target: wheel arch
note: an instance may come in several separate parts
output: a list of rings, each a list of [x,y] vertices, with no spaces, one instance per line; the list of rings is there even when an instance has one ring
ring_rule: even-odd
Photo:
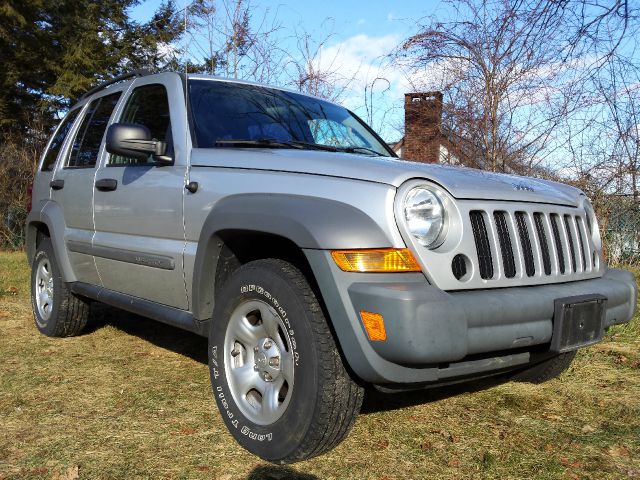
[[[216,204],[204,222],[197,247],[192,284],[194,317],[203,320],[210,318],[214,305],[215,293],[234,268],[248,261],[272,257],[289,261],[298,267],[307,277],[311,284],[315,284],[314,273],[304,253],[303,249],[319,249],[323,250],[357,248],[383,248],[392,246],[392,242],[374,220],[362,211],[349,204],[329,199],[296,195],[250,194],[227,197]]]
[[[64,240],[65,220],[61,209],[55,202],[47,202],[41,210],[37,211],[32,211],[27,218],[26,227],[26,238],[25,243],[28,263],[32,262],[36,254],[38,245],[42,238],[46,237],[50,238],[56,259],[61,270],[62,276],[65,282],[72,282],[76,280],[65,245]]]

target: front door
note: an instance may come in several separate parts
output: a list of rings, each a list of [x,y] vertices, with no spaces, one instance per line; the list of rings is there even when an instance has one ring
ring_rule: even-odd
[[[183,271],[183,254],[185,243],[183,217],[183,200],[186,169],[184,113],[184,95],[180,78],[174,74],[165,74],[152,80],[143,78],[135,80],[117,122],[143,125],[150,130],[153,138],[168,143],[167,154],[174,157],[174,165],[156,165],[152,155],[142,160],[107,154],[97,172],[94,191],[95,225],[96,230],[93,242],[93,251],[102,284],[112,290],[177,308],[187,309],[188,305]]]

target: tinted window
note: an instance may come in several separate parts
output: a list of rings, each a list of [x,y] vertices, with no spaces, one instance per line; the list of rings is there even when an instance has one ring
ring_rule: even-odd
[[[166,88],[158,83],[136,87],[129,98],[119,121],[121,123],[141,124],[150,130],[152,139],[167,142],[167,155],[172,155],[173,147],[171,127],[168,98]],[[109,163],[119,165],[153,163],[154,159],[151,155],[145,160],[134,159],[117,155],[111,155]]]
[[[361,121],[345,108],[319,99],[291,92],[252,85],[218,81],[192,80],[189,84],[189,100],[193,117],[198,148],[207,148],[233,145],[234,140],[238,141],[237,146],[249,148],[248,141],[270,140],[279,142],[302,143],[332,147],[349,151],[356,148],[359,154],[368,151],[387,156],[390,152]]]
[[[67,114],[54,134],[48,149],[45,155],[42,166],[42,171],[49,171],[53,170],[56,161],[61,148],[67,135],[71,129],[74,121],[76,119],[80,109],[76,109]]]
[[[73,143],[66,166],[69,167],[94,167],[96,163],[99,151],[109,119],[122,92],[118,92],[113,94],[98,98],[90,103],[86,111]]]

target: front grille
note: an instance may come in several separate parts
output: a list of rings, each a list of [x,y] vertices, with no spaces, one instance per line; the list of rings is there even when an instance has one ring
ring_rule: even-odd
[[[469,210],[469,217],[476,250],[478,269],[481,279],[496,281],[504,279],[539,277],[541,283],[546,278],[563,276],[568,278],[558,281],[568,281],[578,274],[592,273],[596,265],[592,261],[594,247],[587,229],[586,218],[583,212],[570,208],[542,206],[539,210],[521,206],[517,209],[493,210]]]
[[[493,277],[494,270],[493,267],[493,261],[484,214],[480,211],[470,211],[470,218],[476,247],[476,251],[478,259],[480,275],[482,279],[489,279]]]

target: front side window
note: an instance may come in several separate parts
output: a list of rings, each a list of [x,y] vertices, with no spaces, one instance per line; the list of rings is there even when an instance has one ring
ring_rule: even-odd
[[[44,171],[52,171],[55,165],[56,161],[65,139],[70,131],[72,126],[80,111],[79,108],[72,111],[67,114],[54,134],[44,158],[41,170]]]
[[[167,89],[162,84],[151,84],[138,87],[133,91],[127,102],[119,121],[121,123],[138,124],[147,127],[151,133],[151,138],[167,143],[167,155],[171,155],[173,151],[173,145]],[[152,164],[156,162],[151,154],[146,160],[134,159],[118,155],[111,155],[109,165]]]
[[[322,100],[291,92],[252,85],[229,82],[202,80],[190,80],[189,85],[189,99],[198,147],[203,148],[236,146],[241,147],[304,148],[390,156],[389,150],[365,124],[345,108]]]
[[[86,168],[95,167],[99,152],[108,122],[122,92],[118,92],[101,97],[92,101],[87,108],[81,124],[77,132],[67,160],[66,167],[73,168]]]

